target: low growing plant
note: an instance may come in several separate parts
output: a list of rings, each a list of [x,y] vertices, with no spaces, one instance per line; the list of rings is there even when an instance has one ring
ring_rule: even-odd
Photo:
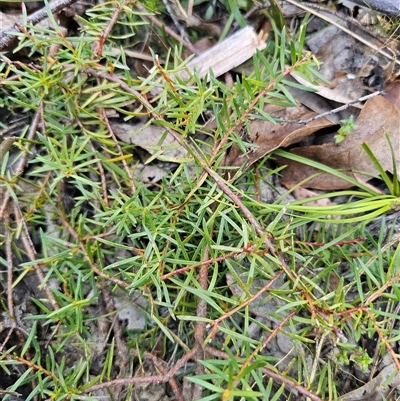
[[[19,392],[28,399],[97,399],[106,389],[117,399],[131,398],[144,382],[168,383],[176,399],[182,396],[178,382],[188,379],[199,399],[294,400],[298,391],[314,399],[338,399],[341,394],[336,373],[352,359],[365,371],[369,362],[366,351],[358,348],[359,339],[379,337],[379,352],[395,354],[394,343],[398,337],[396,306],[398,299],[398,246],[385,248],[383,237],[372,237],[365,226],[397,205],[396,190],[390,195],[379,195],[367,186],[354,181],[356,189],[324,195],[328,197],[347,196],[347,204],[317,208],[305,205],[306,201],[263,203],[256,195],[260,172],[267,178],[275,172],[256,169],[240,173],[250,190],[244,190],[241,182],[225,180],[224,157],[234,143],[247,151],[250,146],[235,130],[263,109],[263,103],[293,105],[285,77],[294,70],[311,80],[316,76],[315,61],[303,51],[303,41],[288,40],[285,31],[275,33],[277,40],[253,58],[254,71],[230,86],[212,77],[207,82],[194,75],[188,83],[172,76],[184,66],[178,44],[173,42],[163,65],[157,62],[146,78],[131,75],[124,51],[113,52],[139,35],[151,11],[139,12],[129,3],[102,3],[79,18],[82,34],[66,38],[54,21],[51,30],[30,26],[18,33],[18,49],[27,53],[34,61],[28,64],[2,55],[0,92],[8,112],[22,120],[24,127],[10,147],[3,147],[0,171],[0,213],[2,218],[0,263],[5,271],[1,284],[8,298],[2,299],[4,322],[0,355],[1,379],[7,380],[4,401]],[[154,144],[152,160],[166,159],[171,172],[151,187],[134,178],[138,152],[132,144],[117,140],[110,125],[111,114],[126,120],[149,117],[149,123],[161,126],[176,140],[174,145]],[[146,321],[140,328],[129,330],[120,322],[124,306],[116,307],[117,296],[128,300]],[[292,346],[284,356],[267,353],[278,338]],[[212,133],[203,128],[202,119],[210,110],[218,121]],[[26,285],[32,295],[17,304],[16,296]],[[185,147],[185,157],[170,157],[166,152]],[[326,357],[329,346],[340,349],[340,358]],[[119,15],[112,30],[108,28],[116,9]],[[172,39],[160,30],[159,34],[169,43]],[[147,363],[155,367],[150,374],[146,369]],[[339,343],[347,340],[352,345],[347,348]],[[149,96],[155,87],[158,94]]]

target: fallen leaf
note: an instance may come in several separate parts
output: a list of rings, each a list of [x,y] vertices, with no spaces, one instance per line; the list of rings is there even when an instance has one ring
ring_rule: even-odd
[[[115,135],[121,140],[127,143],[131,143],[144,149],[152,155],[155,155],[157,159],[177,163],[188,160],[185,148],[178,143],[173,136],[168,133],[163,127],[153,124],[148,124],[141,122],[136,124],[120,123],[111,122],[110,124]]]
[[[400,80],[398,80],[389,85],[389,86],[386,91],[382,96],[393,104],[399,109],[400,109]]]
[[[362,144],[366,143],[373,152],[385,171],[393,172],[393,162],[390,156],[390,148],[386,136],[388,136],[395,151],[396,165],[400,165],[400,110],[382,96],[378,96],[368,100],[355,123],[357,128],[339,144],[331,143],[318,146],[311,146],[304,148],[295,148],[290,151],[295,154],[299,155],[337,169],[358,180],[367,181],[373,176],[377,176],[378,172],[372,162],[362,148]],[[276,158],[279,165],[288,165],[283,171],[281,182],[289,188],[295,185],[320,171],[309,166],[280,157]],[[329,190],[350,188],[352,186],[349,182],[327,173],[322,173],[307,181],[305,186],[316,189]],[[397,176],[400,180],[400,170]]]
[[[318,114],[328,113],[337,106],[336,101],[335,103],[314,92],[307,91],[303,90],[293,87],[288,86],[287,89],[291,94],[294,99],[301,104]],[[361,111],[359,107],[350,106],[335,113],[327,114],[326,117],[329,120],[334,123],[339,124],[341,120],[347,120],[352,116],[357,117]],[[296,82],[294,78],[289,76],[285,81]]]
[[[306,125],[302,124],[289,122],[280,124],[258,119],[253,120],[249,122],[249,129],[247,141],[258,146],[253,148],[244,156],[242,152],[237,146],[232,146],[224,161],[226,166],[244,166],[247,168],[270,152],[278,148],[288,146],[298,142],[304,138],[322,129],[337,125],[325,118],[321,118],[313,121]],[[264,107],[264,111],[268,114],[285,120],[306,120],[317,115],[313,112],[301,105],[296,107],[286,107],[268,104]]]

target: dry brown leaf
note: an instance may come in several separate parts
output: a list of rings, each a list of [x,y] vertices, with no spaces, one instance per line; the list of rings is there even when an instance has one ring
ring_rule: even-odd
[[[131,143],[144,149],[152,155],[156,153],[160,153],[157,158],[161,160],[179,163],[187,159],[187,152],[184,147],[179,144],[163,127],[153,124],[148,124],[141,122],[135,124],[110,122],[113,131],[117,138],[127,143]],[[160,148],[164,148],[164,152],[159,152]]]
[[[329,113],[336,105],[336,104],[320,95],[315,92],[311,92],[288,86],[287,89],[295,100],[299,103],[318,114]],[[338,111],[338,112],[326,115],[326,118],[332,122],[340,125],[340,121],[348,119],[352,116],[357,117],[362,109],[356,107],[350,106],[343,110]],[[293,77],[288,76],[285,81],[297,82]]]
[[[363,143],[367,144],[385,170],[393,172],[393,162],[391,158],[390,148],[385,134],[387,134],[395,151],[396,165],[400,165],[400,110],[382,96],[378,96],[368,100],[356,121],[356,129],[339,144],[332,143],[304,148],[291,149],[293,153],[321,163],[333,168],[347,171],[348,175],[362,181],[370,180],[372,174],[376,176],[378,172],[370,159],[362,148]],[[291,187],[320,171],[316,169],[287,159],[279,157],[278,164],[287,165],[282,174],[282,182],[286,187]],[[343,189],[351,187],[349,183],[330,174],[323,173],[308,180],[306,186],[310,188],[326,190]],[[400,180],[400,171],[397,176]]]
[[[336,125],[325,118],[312,121],[307,125],[295,123],[290,123],[276,124],[263,120],[254,120],[249,123],[250,129],[248,142],[258,145],[244,156],[241,151],[237,146],[233,146],[227,156],[225,161],[225,165],[230,166],[243,166],[248,167],[275,149],[293,144],[321,129]],[[313,117],[317,114],[309,110],[305,106],[289,107],[278,106],[269,104],[265,106],[264,111],[269,114],[286,120],[305,120]]]
[[[387,89],[386,93],[384,93],[383,97],[392,103],[399,109],[400,109],[400,80],[393,82]]]

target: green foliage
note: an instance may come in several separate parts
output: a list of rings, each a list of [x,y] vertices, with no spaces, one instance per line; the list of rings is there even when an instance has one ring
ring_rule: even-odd
[[[248,171],[236,182],[225,181],[224,155],[235,144],[246,153],[254,147],[234,131],[254,118],[274,119],[264,112],[263,104],[294,105],[285,77],[292,70],[313,81],[318,75],[314,58],[303,52],[305,25],[301,27],[298,37],[291,39],[284,28],[276,32],[273,44],[253,57],[254,70],[230,86],[212,77],[208,82],[195,76],[187,83],[173,75],[184,66],[178,47],[143,78],[131,75],[122,49],[137,38],[146,25],[145,15],[132,8],[130,3],[100,3],[81,18],[81,36],[65,38],[58,30],[28,27],[26,33],[18,33],[18,48],[35,58],[40,65],[16,63],[2,56],[0,92],[11,112],[41,117],[32,136],[27,129],[1,162],[0,194],[9,193],[24,218],[10,222],[8,234],[16,261],[14,286],[39,266],[45,273],[40,290],[47,289],[57,307],[39,297],[33,300],[35,313],[29,316],[25,344],[11,345],[0,353],[0,366],[8,375],[13,364],[22,368],[21,377],[6,390],[17,391],[29,385],[28,399],[86,399],[92,385],[116,379],[120,373],[130,377],[147,350],[160,346],[168,358],[180,357],[195,345],[193,327],[200,321],[212,325],[218,318],[218,336],[207,335],[212,345],[226,355],[201,361],[204,374],[187,373],[188,379],[204,389],[202,400],[278,400],[281,396],[294,400],[294,395],[265,372],[277,372],[282,362],[302,386],[329,400],[339,397],[334,374],[341,362],[356,361],[364,371],[370,363],[368,355],[357,347],[342,350],[336,361],[330,360],[317,372],[311,372],[305,349],[318,361],[315,345],[320,338],[346,337],[353,341],[379,333],[393,341],[400,335],[388,320],[397,318],[393,302],[386,309],[368,300],[376,294],[389,301],[399,300],[397,285],[399,250],[383,249],[383,238],[369,237],[364,225],[398,205],[398,183],[385,178],[391,194],[384,196],[340,173],[318,166],[352,182],[356,189],[290,202],[279,199],[270,205],[257,200],[258,173],[272,175],[264,169]],[[153,146],[153,159],[174,161],[173,172],[152,188],[132,179],[134,146],[115,139],[107,123],[107,111],[129,119],[150,116],[150,122],[180,135],[180,144],[166,145],[163,139]],[[151,306],[141,308],[147,324],[138,333],[126,332],[128,352],[125,369],[118,373],[118,338],[106,339],[103,368],[92,375],[91,365],[96,356],[95,335],[107,317],[115,318],[115,312],[100,309],[100,298],[106,290],[115,295],[117,288],[130,295],[139,293]],[[262,342],[279,335],[264,321],[253,316],[253,305],[246,304],[265,281],[274,279],[281,273],[285,278],[254,301],[259,306],[277,302],[272,318],[284,323],[278,332],[293,340],[293,353],[281,359],[263,352]],[[216,183],[215,177],[233,191],[265,230],[263,237],[236,204]],[[122,11],[111,33],[105,39],[101,58],[93,52],[117,7]],[[318,208],[305,204],[323,197],[348,196],[349,203]],[[329,280],[344,260],[349,267],[335,289],[329,286]],[[29,161],[26,171],[15,174],[9,164],[11,156],[18,160],[27,157]],[[238,22],[247,3],[223,2]],[[216,117],[216,129],[209,133],[200,120],[210,109]],[[39,252],[31,258],[23,242],[22,237],[31,236]],[[206,289],[197,274],[205,259],[209,260]],[[186,156],[178,159],[164,153],[184,145]],[[48,330],[54,334],[53,341],[45,348],[38,341]],[[226,279],[233,276],[242,294],[233,294]],[[197,305],[200,299],[207,305],[207,316],[197,316]],[[266,338],[254,338],[250,332],[255,325]],[[157,87],[158,91],[150,104],[144,96]],[[78,354],[76,360],[67,360],[69,346]],[[204,167],[211,167],[216,176],[204,175]],[[270,237],[276,252],[272,253],[265,243]],[[7,240],[2,231],[0,244],[6,248]],[[161,29],[158,33],[170,44],[171,40]],[[8,261],[0,257],[0,263],[6,270]],[[354,325],[354,333],[348,331],[348,320]],[[341,128],[351,130],[351,120]],[[224,315],[238,307],[233,317]],[[162,2],[148,2],[150,9]],[[204,137],[192,135],[201,131]]]
[[[335,136],[335,143],[337,144],[341,143],[344,139],[350,135],[352,131],[356,128],[356,126],[354,122],[354,117],[352,114],[349,119],[345,120],[341,120],[342,125]]]

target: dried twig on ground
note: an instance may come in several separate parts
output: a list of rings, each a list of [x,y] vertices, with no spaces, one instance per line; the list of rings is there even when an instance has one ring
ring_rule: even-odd
[[[41,21],[48,17],[48,9],[54,14],[59,12],[63,9],[71,5],[78,0],[57,0],[49,4],[49,9],[45,7],[29,16],[27,19],[27,24],[36,24]],[[12,27],[7,28],[0,31],[0,52],[9,49],[17,41],[17,37],[13,34],[20,32],[19,26],[23,25],[22,21],[21,24],[16,24]]]

